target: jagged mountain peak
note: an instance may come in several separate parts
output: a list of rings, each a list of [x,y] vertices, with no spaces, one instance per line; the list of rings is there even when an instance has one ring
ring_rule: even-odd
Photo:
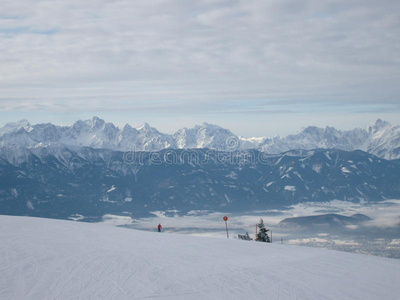
[[[214,129],[223,129],[223,128],[217,125],[208,123],[207,122],[203,122],[200,126],[200,127]]]
[[[209,148],[224,151],[243,149],[258,149],[268,153],[275,154],[294,149],[334,148],[349,151],[359,149],[364,150],[381,157],[391,159],[400,158],[400,126],[392,126],[387,122],[379,119],[372,125],[366,128],[357,128],[346,131],[341,131],[329,126],[322,128],[311,126],[303,128],[297,133],[283,137],[277,136],[273,138],[259,137],[250,138],[238,137],[229,130],[216,125],[205,122],[190,128],[182,128],[174,134],[167,134],[160,132],[155,128],[146,123],[139,127],[134,128],[127,124],[121,129],[117,127],[112,123],[107,123],[102,119],[96,116],[91,119],[77,121],[71,126],[58,126],[50,124],[42,124],[32,125],[26,120],[6,124],[0,131],[0,146],[14,145],[34,147],[46,145],[52,143],[58,143],[70,146],[85,146],[124,151],[135,149],[139,151],[155,151],[167,148]]]
[[[324,128],[324,132],[327,133],[335,133],[339,131],[333,127],[329,126],[327,126]]]
[[[32,128],[31,125],[28,120],[24,119],[21,120],[16,122],[10,122],[6,124],[5,125],[3,128],[0,128],[0,136],[1,136],[7,133],[14,132],[15,132],[21,129],[28,131]]]
[[[377,119],[375,123],[374,124],[367,127],[367,130],[372,133],[376,133],[383,130],[390,128],[392,126],[389,122],[381,120],[382,119]]]
[[[322,131],[323,129],[316,126],[310,126],[303,128],[303,130],[301,130],[301,132],[309,134],[312,134],[318,132],[318,133]]]
[[[176,142],[177,148],[209,148],[222,150],[226,150],[227,146],[226,141],[231,137],[236,137],[239,142],[239,140],[232,132],[217,125],[210,124],[205,122],[200,125],[196,125],[195,127],[189,129],[185,128],[179,130],[174,134],[174,138]]]
[[[118,130],[120,129],[113,124],[114,123],[110,123],[104,122],[106,121],[95,116],[91,119],[85,120],[79,120],[74,123],[71,128],[71,129],[80,130],[96,131],[107,130]]]
[[[324,127],[326,128],[322,128],[315,126],[306,126],[308,127],[304,127],[299,131],[298,131],[296,135],[300,135],[304,134],[307,135],[321,135],[334,134],[339,131],[333,127],[329,126]]]
[[[375,122],[373,126],[376,127],[382,127],[391,126],[391,124],[390,123],[379,118],[375,121]]]
[[[10,122],[6,123],[4,127],[2,128],[7,127],[22,127],[20,126],[24,127],[28,127],[31,126],[30,122],[26,119],[21,119],[21,120],[14,122]]]
[[[105,121],[104,120],[99,118],[95,116],[90,120],[85,121],[93,128],[99,128],[104,126],[105,125]],[[111,124],[110,122],[109,124]]]
[[[82,121],[84,120],[78,120],[70,127],[77,130],[80,130],[81,128],[88,127],[89,125],[89,121],[91,120]]]
[[[91,119],[84,121],[86,123],[94,130],[118,130],[120,129],[113,124],[114,123],[108,122],[107,122],[104,120],[95,116]]]
[[[138,132],[138,129],[133,127],[129,124],[125,124],[121,131],[122,132]]]
[[[15,124],[21,125],[22,126],[27,127],[31,126],[30,122],[26,119],[21,119],[21,120],[16,122]]]
[[[130,124],[126,123],[123,128],[124,129],[129,129],[133,128]]]
[[[152,127],[146,122],[145,122],[140,126],[136,128],[136,129],[140,131],[143,130],[145,130],[156,129]]]

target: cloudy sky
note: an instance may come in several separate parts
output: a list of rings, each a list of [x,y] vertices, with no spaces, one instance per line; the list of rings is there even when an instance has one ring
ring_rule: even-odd
[[[119,125],[127,123],[136,126],[146,121],[164,132],[172,132],[181,127],[190,127],[205,121],[229,128],[235,133],[245,136],[271,136],[291,133],[306,125],[329,126],[345,129],[370,124],[378,117],[400,125],[400,0],[347,0],[343,1],[299,0],[195,0],[0,0],[0,126],[26,117],[31,123],[46,122],[69,125],[77,119],[86,119],[96,115]]]

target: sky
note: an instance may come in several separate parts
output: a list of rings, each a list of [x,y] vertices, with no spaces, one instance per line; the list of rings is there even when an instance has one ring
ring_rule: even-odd
[[[88,119],[96,115],[121,127],[126,123],[136,126],[146,122],[163,132],[171,133],[182,127],[189,127],[206,122],[219,125],[245,137],[284,135],[292,133],[307,125],[332,126],[342,130],[367,126],[380,118],[399,125],[400,117],[400,0],[350,0],[342,1],[324,0],[227,0],[142,0],[0,0],[0,127],[9,122],[27,118],[31,123],[51,122],[60,125],[69,125],[79,119]]]

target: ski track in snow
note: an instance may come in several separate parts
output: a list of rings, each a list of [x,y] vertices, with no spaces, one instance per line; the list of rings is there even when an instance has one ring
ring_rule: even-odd
[[[320,249],[277,244],[271,244],[212,238],[203,238],[173,234],[145,232],[96,224],[23,217],[0,216],[0,299],[279,299],[397,299],[400,292],[400,260],[391,259]]]

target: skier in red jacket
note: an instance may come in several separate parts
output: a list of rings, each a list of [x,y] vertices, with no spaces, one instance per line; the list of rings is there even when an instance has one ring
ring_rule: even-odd
[[[158,228],[158,232],[161,232],[162,227],[160,223],[157,227]]]

